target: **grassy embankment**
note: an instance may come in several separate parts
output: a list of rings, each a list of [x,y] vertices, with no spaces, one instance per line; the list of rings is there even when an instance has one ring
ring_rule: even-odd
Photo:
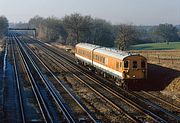
[[[130,47],[130,49],[135,50],[180,50],[180,42],[169,42],[169,44],[165,43],[152,43],[144,44],[134,45]]]

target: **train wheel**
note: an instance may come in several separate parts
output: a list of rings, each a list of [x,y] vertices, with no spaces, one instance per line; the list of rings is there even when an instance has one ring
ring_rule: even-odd
[[[119,81],[116,77],[112,76],[112,79],[116,81],[117,83]]]
[[[92,72],[96,74],[96,71],[94,67],[91,69],[91,73]]]
[[[76,59],[76,63],[79,64],[80,63],[78,59]]]
[[[95,69],[93,72],[96,74],[98,74],[97,70]]]
[[[126,83],[122,83],[122,88],[126,90],[128,90],[128,85]]]
[[[89,71],[93,71],[92,70],[89,66],[88,69]]]
[[[122,86],[122,84],[121,80],[120,80],[117,78],[115,78],[115,84],[118,86]]]
[[[115,82],[116,85],[121,87],[122,85],[122,83],[120,82]]]

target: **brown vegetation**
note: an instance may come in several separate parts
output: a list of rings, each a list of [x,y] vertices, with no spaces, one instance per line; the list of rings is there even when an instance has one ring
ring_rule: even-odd
[[[57,48],[63,49],[67,51],[70,51],[70,53],[74,53],[75,49],[74,50],[74,46],[68,45],[64,45],[60,43],[56,42],[52,42],[54,43],[51,43],[51,45]]]

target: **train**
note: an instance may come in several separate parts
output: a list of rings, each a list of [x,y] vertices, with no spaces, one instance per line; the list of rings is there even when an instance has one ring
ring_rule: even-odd
[[[104,77],[109,76],[111,76],[114,80],[115,78],[115,83],[120,86],[126,87],[127,85],[126,86],[127,81],[128,83],[135,80],[143,80],[147,79],[147,60],[144,56],[127,52],[114,49],[110,48],[103,47],[98,45],[95,45],[87,43],[79,43],[75,45],[75,58],[77,62],[89,67],[90,68],[93,70],[98,71],[100,71]]]

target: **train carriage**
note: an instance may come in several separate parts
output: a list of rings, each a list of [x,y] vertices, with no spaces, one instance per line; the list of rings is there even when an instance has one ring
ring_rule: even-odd
[[[109,75],[110,75],[117,80],[116,83],[118,83],[120,85],[124,84],[125,81],[137,80],[146,79],[147,77],[147,62],[146,58],[140,55],[136,54],[132,54],[125,52],[113,49],[103,47],[86,43],[80,43],[76,45],[75,50],[75,56],[77,60],[77,61],[94,68],[95,69],[100,70],[102,71],[104,76]]]

